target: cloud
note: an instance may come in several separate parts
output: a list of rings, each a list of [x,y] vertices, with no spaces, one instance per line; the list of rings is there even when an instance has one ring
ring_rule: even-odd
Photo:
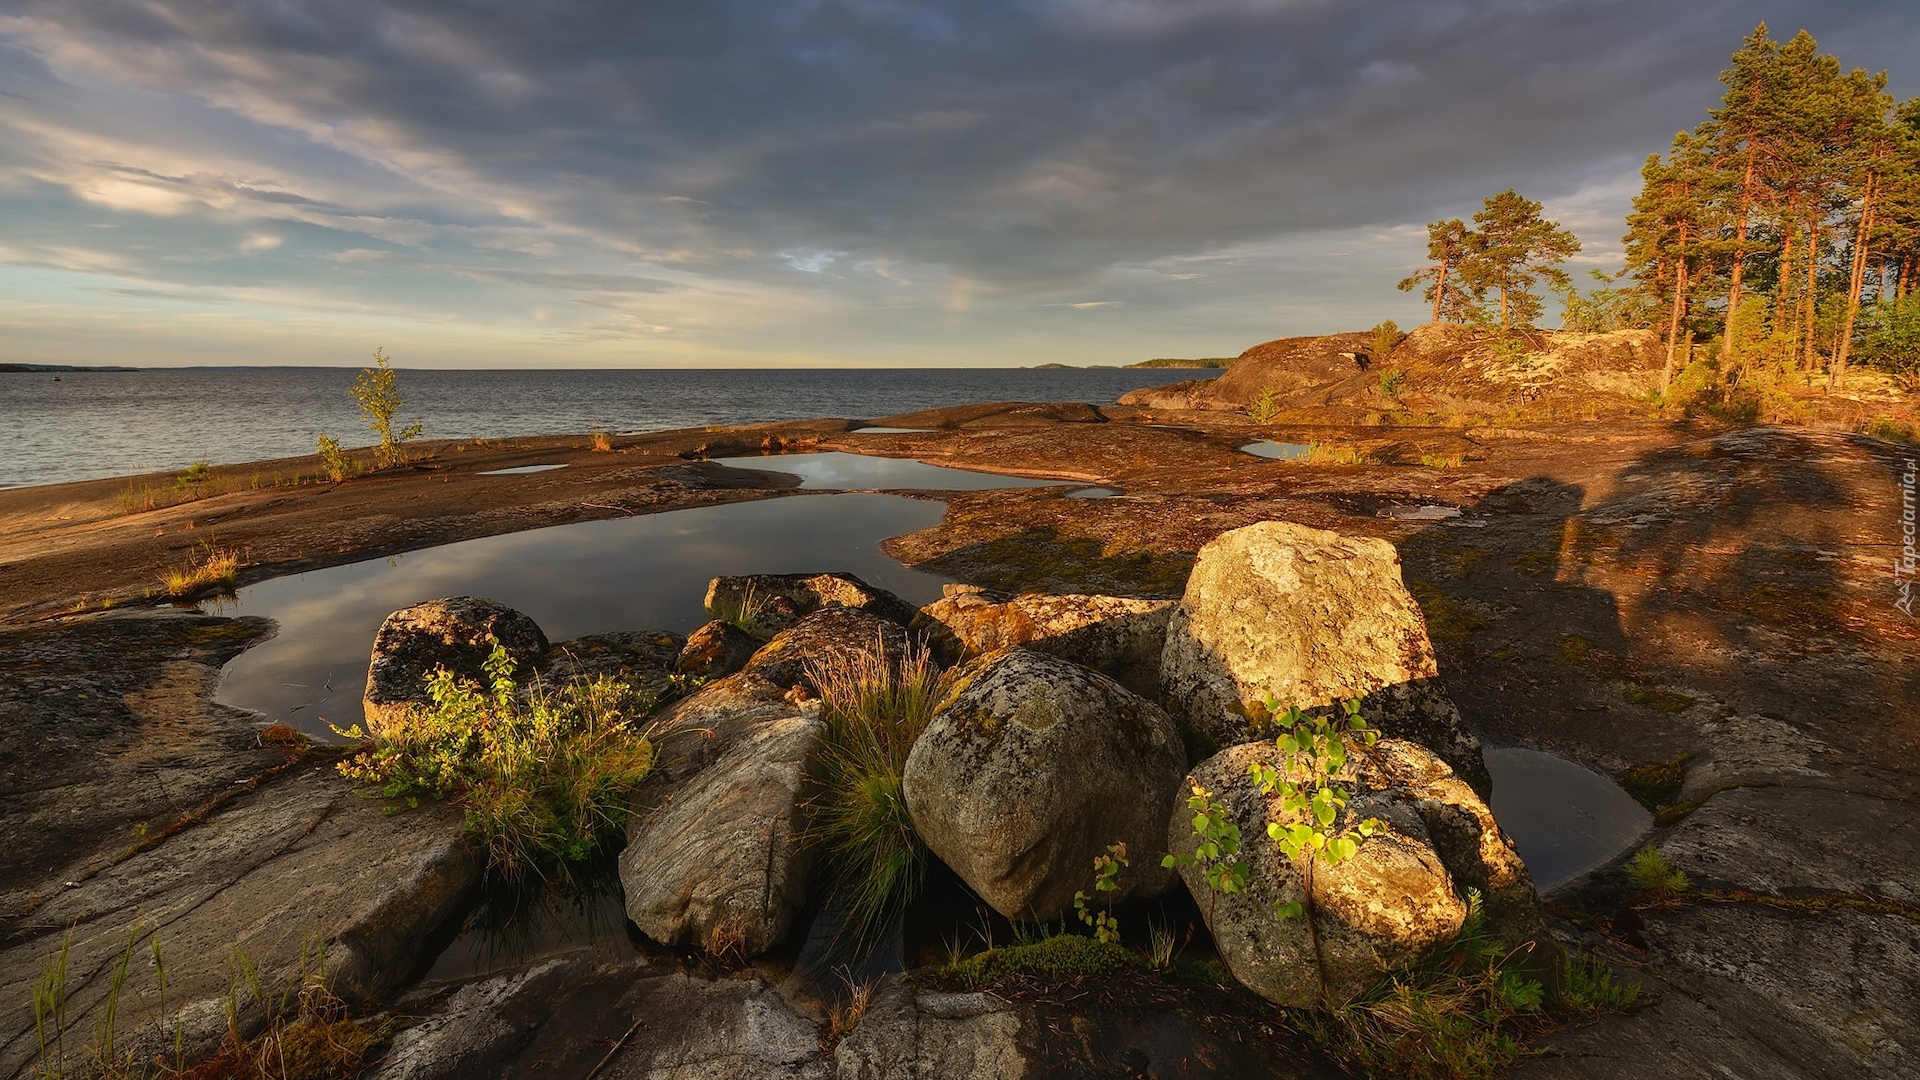
[[[30,266],[78,265],[56,248],[111,249],[117,288],[234,287],[270,274],[275,289],[430,323],[526,318],[527,332],[599,340],[697,334],[714,355],[762,347],[892,355],[933,338],[1025,344],[1068,332],[1030,323],[1098,303],[1135,335],[1230,312],[1240,337],[1328,329],[1368,304],[1403,319],[1392,284],[1420,254],[1420,222],[1471,213],[1483,196],[1510,186],[1543,201],[1587,242],[1583,261],[1612,258],[1640,159],[1704,116],[1728,53],[1763,16],[1783,35],[1804,24],[1848,65],[1892,68],[1897,93],[1920,92],[1920,18],[1903,2],[1460,0],[1187,0],[1006,0],[620,5],[532,0],[479,13],[456,0],[310,0],[236,5],[206,0],[17,0],[0,22],[0,241]],[[566,310],[620,302],[620,320],[567,322]],[[74,243],[91,226],[108,226],[113,243]],[[1312,260],[1318,275],[1275,261]]]

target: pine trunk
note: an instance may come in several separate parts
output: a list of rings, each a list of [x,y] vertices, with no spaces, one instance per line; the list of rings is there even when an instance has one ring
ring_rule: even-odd
[[[1810,216],[1808,224],[1807,248],[1804,260],[1806,267],[1806,279],[1800,302],[1803,343],[1803,363],[1806,371],[1811,372],[1816,369],[1816,336],[1819,236],[1819,226],[1817,218]]]
[[[1754,199],[1755,151],[1751,137],[1749,137],[1747,160],[1742,186],[1740,206],[1735,226],[1735,250],[1731,269],[1725,327],[1722,336],[1720,361],[1724,369],[1731,355],[1732,322],[1741,300],[1742,285],[1748,228]]]
[[[1864,289],[1866,268],[1869,261],[1867,246],[1873,225],[1874,206],[1877,184],[1877,175],[1869,173],[1862,200],[1855,240],[1850,280],[1850,290],[1844,323],[1836,349],[1834,367],[1836,388],[1844,380],[1850,353],[1851,340],[1861,303],[1861,297]]]
[[[1675,291],[1667,337],[1666,359],[1661,384],[1661,392],[1664,397],[1670,387],[1679,336],[1679,329],[1683,316],[1687,274],[1686,261],[1683,255],[1678,261],[1675,279]]]

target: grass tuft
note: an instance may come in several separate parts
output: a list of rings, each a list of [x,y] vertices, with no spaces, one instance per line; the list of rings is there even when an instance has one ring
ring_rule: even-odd
[[[211,542],[202,542],[185,566],[168,570],[159,576],[169,596],[176,598],[189,597],[209,588],[230,589],[235,585],[242,555],[237,549],[221,547]]]
[[[1585,1015],[1624,1010],[1638,1000],[1641,990],[1639,985],[1619,981],[1610,965],[1596,955],[1569,953],[1561,965],[1558,990],[1560,1003],[1568,1010]]]
[[[656,706],[658,700],[608,676],[553,688],[536,681],[524,689],[514,682],[514,663],[498,643],[484,666],[491,684],[487,689],[440,668],[428,680],[433,705],[410,708],[371,738],[356,728],[340,733],[365,740],[359,753],[337,766],[344,775],[378,784],[382,795],[417,805],[419,798],[452,798],[464,809],[467,828],[485,841],[491,870],[512,881],[528,870],[587,861],[620,835],[626,819],[625,795],[650,772],[654,747],[633,722]]]
[[[924,651],[917,651],[895,666],[876,652],[840,653],[808,670],[819,692],[827,735],[820,786],[812,801],[815,838],[821,844],[828,880],[849,912],[848,925],[861,947],[873,945],[918,893],[925,878],[928,854],[907,813],[901,781],[907,755],[945,695],[949,683]]]
[[[1655,847],[1647,846],[1626,861],[1625,869],[1630,878],[1642,889],[1654,893],[1674,893],[1686,891],[1692,883],[1685,872],[1673,867]]]

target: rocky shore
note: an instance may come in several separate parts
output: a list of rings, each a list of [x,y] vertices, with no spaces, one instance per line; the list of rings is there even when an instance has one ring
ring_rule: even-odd
[[[1546,924],[1560,944],[1594,950],[1648,989],[1642,1005],[1545,1035],[1517,1077],[1908,1075],[1919,1066],[1920,1008],[1906,986],[1920,967],[1920,839],[1912,822],[1920,744],[1920,629],[1892,603],[1905,446],[1841,432],[1644,419],[1623,408],[1594,420],[1482,417],[1459,426],[1370,424],[1340,393],[1263,425],[1195,398],[1118,406],[1001,404],[863,421],[837,420],[619,438],[602,454],[579,438],[423,446],[416,468],[337,484],[239,493],[124,514],[116,481],[0,492],[0,835],[0,1075],[28,1075],[36,1053],[33,990],[71,927],[70,1024],[81,1042],[127,940],[157,931],[169,953],[169,1003],[220,1000],[233,945],[282,972],[322,963],[341,997],[404,1017],[381,1076],[517,1075],[547,1064],[609,1076],[1324,1075],[1324,1064],[1260,1052],[1276,1038],[1258,1002],[1217,987],[1169,997],[1121,978],[961,992],[897,978],[881,985],[860,1022],[825,1049],[832,1004],[796,986],[791,956],[721,968],[667,944],[557,951],[514,969],[444,982],[416,981],[476,898],[480,863],[444,806],[389,815],[333,773],[325,749],[303,748],[211,698],[221,664],[274,630],[260,621],[153,605],[156,576],[210,538],[246,552],[240,583],[477,536],[744,499],[805,498],[788,479],[710,461],[735,454],[835,449],[1103,485],[1117,497],[1075,500],[1052,488],[949,493],[939,526],[889,541],[890,555],[963,584],[942,601],[953,658],[1052,639],[1062,660],[1106,670],[1120,693],[1152,689],[1145,668],[1209,541],[1250,524],[1290,522],[1393,550],[1433,650],[1400,679],[1428,680],[1477,744],[1542,748],[1626,781],[1658,816],[1646,841],[1693,880],[1690,892],[1648,898],[1613,863],[1549,893]],[[1135,634],[1081,638],[1068,596],[1097,596]],[[1255,439],[1346,448],[1348,460],[1266,460],[1237,449]],[[479,471],[564,462],[555,472],[481,477]],[[228,1019],[196,1018],[206,1050]],[[166,1053],[160,1032],[122,1046]],[[928,431],[856,435],[863,423]]]

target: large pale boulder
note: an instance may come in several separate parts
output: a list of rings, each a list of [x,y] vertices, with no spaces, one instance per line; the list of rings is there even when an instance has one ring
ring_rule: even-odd
[[[1437,683],[1438,667],[1421,610],[1403,583],[1397,550],[1384,540],[1347,536],[1286,522],[1265,522],[1224,533],[1200,549],[1183,598],[1170,617],[1161,667],[1161,683],[1171,707],[1183,710],[1188,721],[1223,748],[1269,733],[1259,707],[1266,698],[1313,711],[1361,696],[1364,716],[1387,734],[1412,740],[1437,753],[1484,795],[1491,788],[1478,743]]]
[[[916,829],[932,851],[997,911],[1015,919],[1050,919],[1070,910],[1075,890],[1094,894],[1094,860],[1115,842],[1126,842],[1132,866],[1118,877],[1114,901],[1157,895],[1170,884],[1171,874],[1160,866],[1165,818],[1172,810],[1186,762],[1176,726],[1159,708],[1098,673],[1049,655],[1013,647],[971,662],[908,756],[903,775],[903,796]]]
[[[763,640],[772,637],[806,615],[830,607],[859,609],[904,626],[917,614],[913,606],[887,590],[878,588],[849,573],[821,573],[813,574],[761,574],[712,578],[704,601],[711,618],[734,622]]]
[[[647,935],[662,944],[702,946],[756,956],[782,942],[803,899],[813,852],[806,844],[806,789],[816,775],[825,727],[815,716],[800,715],[758,724],[738,737],[721,756],[674,791],[664,804],[632,820],[619,867],[628,917]]]
[[[427,703],[426,681],[435,669],[443,666],[456,674],[479,682],[483,679],[482,665],[497,641],[523,671],[540,662],[549,645],[545,634],[530,617],[486,597],[454,596],[416,604],[389,614],[375,635],[364,697],[364,713],[369,731],[377,731],[409,706]]]
[[[947,663],[1013,646],[1023,646],[1099,670],[1139,693],[1156,693],[1167,623],[1175,601],[1099,595],[1009,595],[967,585],[947,585],[941,599],[922,608],[912,627],[929,632],[929,646]]]
[[[1467,890],[1479,889],[1485,898],[1488,929],[1516,949],[1533,945],[1543,959],[1553,947],[1540,918],[1537,898],[1524,866],[1476,793],[1432,753],[1406,740],[1382,739],[1373,749],[1356,751],[1338,779],[1352,800],[1337,829],[1374,817],[1384,829],[1362,842],[1356,855],[1336,866],[1316,861],[1310,868],[1287,858],[1268,834],[1268,824],[1295,825],[1296,817],[1282,809],[1280,796],[1263,792],[1248,775],[1250,764],[1280,765],[1275,744],[1264,741],[1234,746],[1198,765],[1187,781],[1205,789],[1243,836],[1239,857],[1249,866],[1249,886],[1238,893],[1214,893],[1204,878],[1204,867],[1190,860],[1180,872],[1196,899],[1224,961],[1242,983],[1268,999],[1290,1007],[1348,1000],[1370,989],[1392,972],[1418,962],[1457,935],[1468,913]],[[1167,844],[1172,853],[1191,860],[1199,841],[1192,827],[1193,814],[1184,805],[1170,817]],[[1301,904],[1309,913],[1285,919],[1275,914],[1281,904]]]
[[[864,653],[896,666],[908,657],[910,641],[901,624],[854,608],[829,606],[799,619],[759,649],[741,670],[785,687],[811,686],[810,669],[832,660]]]

